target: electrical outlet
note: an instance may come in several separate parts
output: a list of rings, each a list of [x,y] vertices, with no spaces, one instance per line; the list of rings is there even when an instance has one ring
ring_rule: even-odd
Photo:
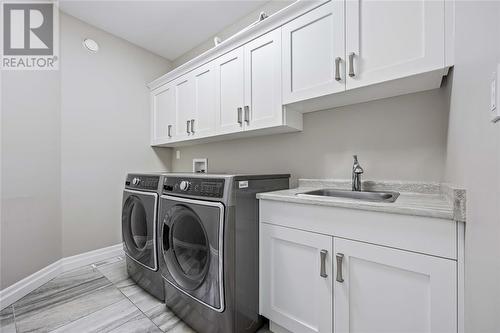
[[[176,159],[180,159],[181,154],[180,156],[180,150],[176,150]]]
[[[499,94],[498,87],[500,79],[500,64],[498,65],[497,66],[497,70],[493,75],[493,77],[490,86],[490,105],[491,121],[495,123],[496,122],[500,120],[500,108],[498,104],[499,104]]]

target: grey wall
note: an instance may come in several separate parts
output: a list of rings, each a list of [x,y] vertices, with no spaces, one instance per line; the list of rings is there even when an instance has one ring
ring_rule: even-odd
[[[424,180],[437,181],[442,180],[446,145],[447,113],[446,94],[441,90],[433,90],[329,110],[305,114],[303,132],[228,141],[179,148],[182,158],[173,160],[173,170],[178,171],[191,171],[193,158],[208,158],[209,171],[264,173],[291,172],[294,181],[299,178],[349,178],[352,165],[352,154],[357,154],[365,171],[364,179]]]
[[[494,124],[490,123],[489,107],[490,95],[489,84],[497,63],[500,63],[500,2],[456,1],[456,27],[455,66],[453,76],[449,81],[450,105],[449,132],[447,149],[446,180],[465,186],[467,190],[467,212],[465,266],[465,290],[466,332],[498,332],[500,328],[500,167],[500,123]]]
[[[119,243],[121,239],[121,196],[126,173],[132,171],[169,170],[171,152],[167,149],[155,151],[149,147],[149,92],[144,84],[165,73],[171,67],[169,62],[129,43],[61,13],[61,64],[59,72],[2,72],[1,172],[0,277],[0,289],[4,288],[61,258]],[[94,38],[101,46],[100,53],[92,54],[83,49],[81,42],[84,37]]]
[[[125,177],[128,172],[141,171],[166,171],[170,165],[170,151],[164,149],[155,151],[150,146],[150,124],[149,91],[144,84],[166,72],[170,65],[166,60],[67,15],[63,14],[61,18],[61,98],[61,127],[62,193],[63,257],[116,244],[121,241],[121,196]],[[81,43],[85,37],[93,38],[100,44],[100,51],[94,54],[85,51]]]
[[[1,128],[1,210],[0,233],[0,288],[2,289],[61,258],[60,169],[60,86],[59,71],[2,71]]]

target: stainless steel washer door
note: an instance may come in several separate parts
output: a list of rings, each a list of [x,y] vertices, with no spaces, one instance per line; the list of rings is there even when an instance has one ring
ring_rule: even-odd
[[[131,258],[148,269],[156,271],[158,268],[156,250],[156,238],[157,208],[158,194],[131,190],[124,190],[123,194],[122,215],[122,237],[125,247],[125,253]]]
[[[223,274],[223,258],[224,204],[217,202],[212,202],[167,196],[161,196],[160,207],[162,221],[161,226],[161,235],[162,241],[161,256],[167,268],[162,274],[166,281],[179,290],[201,303],[215,310],[224,311]]]

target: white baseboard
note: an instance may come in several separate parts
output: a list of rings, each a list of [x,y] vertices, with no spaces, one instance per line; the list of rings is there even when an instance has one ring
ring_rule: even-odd
[[[122,243],[115,245],[91,251],[69,257],[62,258],[61,260],[62,271],[65,272],[77,268],[92,264],[101,261],[114,257],[119,256],[123,256],[123,247]]]
[[[34,273],[23,279],[4,289],[0,291],[0,310],[10,305],[23,297],[32,291],[54,278],[62,272],[61,259],[51,264]]]
[[[60,259],[23,279],[4,289],[0,290],[0,311],[49,281],[61,273],[77,268],[118,256],[123,255],[123,247],[121,243],[116,245],[111,246]]]

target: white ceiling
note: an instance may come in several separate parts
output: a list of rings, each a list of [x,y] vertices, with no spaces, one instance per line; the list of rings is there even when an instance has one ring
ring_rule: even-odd
[[[265,4],[269,0],[237,0],[215,1],[209,0],[199,1],[172,1],[168,0],[158,1],[86,1],[60,0],[59,5],[61,10],[81,20],[166,58],[173,60],[210,38],[218,32]]]

